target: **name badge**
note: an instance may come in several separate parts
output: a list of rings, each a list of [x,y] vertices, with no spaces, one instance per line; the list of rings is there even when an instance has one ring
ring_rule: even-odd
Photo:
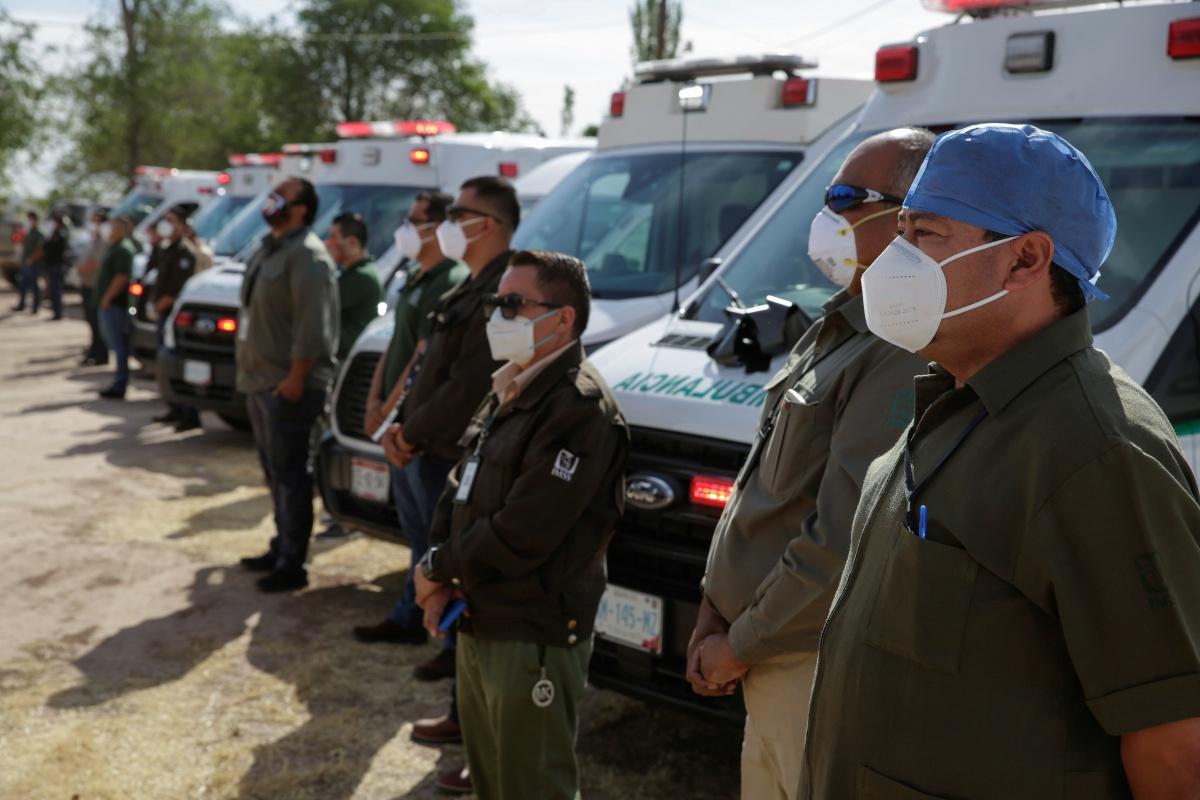
[[[454,497],[455,504],[466,504],[470,498],[474,482],[480,463],[478,457],[472,456],[464,465],[458,488]]]

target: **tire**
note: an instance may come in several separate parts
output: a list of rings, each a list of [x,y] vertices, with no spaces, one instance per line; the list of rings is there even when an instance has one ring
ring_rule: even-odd
[[[221,420],[235,430],[247,432],[251,430],[251,425],[249,420],[244,417],[237,416],[232,414],[222,412],[218,412],[217,415]]]

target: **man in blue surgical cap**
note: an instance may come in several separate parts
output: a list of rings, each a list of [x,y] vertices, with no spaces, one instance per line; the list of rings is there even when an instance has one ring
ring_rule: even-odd
[[[1085,157],[1064,139],[1032,126],[985,124],[946,133],[935,143],[905,200],[897,237],[863,276],[867,324],[878,336],[934,362],[915,381],[915,421],[868,473],[855,518],[850,556],[821,640],[800,796],[808,798],[1200,798],[1200,512],[1197,487],[1166,418],[1149,396],[1092,344],[1086,302],[1105,298],[1095,278],[1114,241],[1116,220],[1103,185]]]

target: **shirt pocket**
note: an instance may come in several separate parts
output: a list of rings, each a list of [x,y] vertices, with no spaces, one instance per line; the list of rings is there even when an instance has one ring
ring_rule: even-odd
[[[924,793],[889,778],[864,765],[859,765],[857,788],[857,799],[862,800],[948,800],[940,796]]]
[[[918,537],[901,524],[896,524],[894,532],[895,540],[887,561],[865,632],[865,641],[869,646],[901,656],[935,671],[957,673],[964,636],[979,565],[964,549]]]
[[[832,424],[827,414],[827,409],[811,390],[801,385],[797,385],[785,393],[780,402],[773,427],[764,448],[760,470],[763,485],[770,494],[779,495],[791,492],[804,480],[805,472],[818,465],[823,465],[828,456],[828,437]]]

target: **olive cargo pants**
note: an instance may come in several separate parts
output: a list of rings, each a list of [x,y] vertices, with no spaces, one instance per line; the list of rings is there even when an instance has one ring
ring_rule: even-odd
[[[540,677],[539,646],[530,642],[482,640],[460,632],[457,650],[457,694],[460,720],[475,795],[481,800],[571,800],[579,794],[578,767],[574,749],[578,723],[577,708],[586,684],[587,668],[593,646],[590,639],[573,647],[545,647],[545,673],[555,688],[552,702],[545,709],[536,706],[531,696]]]
[[[795,800],[799,793],[804,753],[804,745],[817,653],[796,653],[774,659],[752,667],[743,682],[743,696],[747,712],[741,762],[741,797],[745,800]]]

